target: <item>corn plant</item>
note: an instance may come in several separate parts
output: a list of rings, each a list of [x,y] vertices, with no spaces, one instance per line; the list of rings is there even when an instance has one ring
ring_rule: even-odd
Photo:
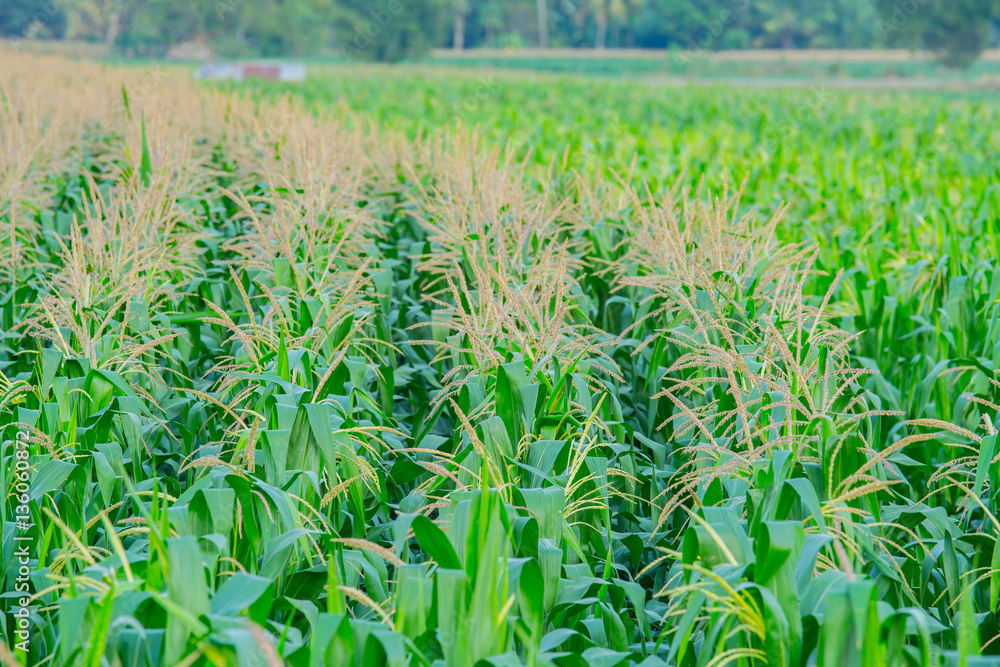
[[[497,80],[494,103],[455,125],[454,109],[476,84],[460,73],[434,78],[412,70],[329,70],[297,90],[252,82],[231,89],[194,84],[172,69],[154,86],[139,69],[14,55],[0,74],[0,454],[3,624],[0,663],[91,666],[256,665],[472,666],[967,665],[996,663],[1000,590],[1000,373],[996,239],[995,105],[974,96],[835,93],[836,106],[816,107],[797,91],[673,90],[562,78]],[[324,108],[334,93],[350,102]]]

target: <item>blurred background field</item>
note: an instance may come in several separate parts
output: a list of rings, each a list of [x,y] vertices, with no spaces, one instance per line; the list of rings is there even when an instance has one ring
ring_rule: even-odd
[[[820,49],[707,51],[668,50],[518,49],[482,49],[462,51],[447,49],[434,50],[419,61],[423,66],[483,69],[503,69],[652,80],[672,84],[713,82],[768,86],[807,85],[812,81],[824,81],[835,86],[856,87],[866,85],[894,88],[966,88],[1000,90],[1000,51],[988,50],[966,68],[951,68],[937,61],[931,52],[875,49],[859,50]],[[148,58],[125,58],[103,44],[46,40],[12,42],[6,39],[8,47],[17,44],[19,50],[29,53],[64,55],[126,64],[157,62]],[[357,62],[338,53],[295,57],[295,61],[315,66],[351,64]],[[201,62],[205,52],[181,53],[170,60],[179,63]]]
[[[246,83],[231,88],[254,98],[293,96],[316,112],[403,132],[412,138],[458,127],[474,129],[492,143],[509,144],[541,170],[554,163],[558,168],[609,176],[614,173],[658,191],[682,175],[692,186],[703,180],[708,189],[718,190],[724,181],[749,181],[745,197],[771,211],[786,201],[801,224],[781,231],[792,240],[823,240],[826,249],[855,247],[860,238],[880,233],[892,237],[901,248],[915,253],[938,251],[909,235],[938,217],[957,230],[971,253],[978,252],[977,232],[994,223],[991,212],[998,201],[997,177],[1000,172],[1000,111],[991,92],[960,93],[843,91],[816,84],[794,89],[758,89],[727,86],[681,88],[632,81],[594,80],[585,77],[417,68],[404,69],[314,67],[306,84]]]

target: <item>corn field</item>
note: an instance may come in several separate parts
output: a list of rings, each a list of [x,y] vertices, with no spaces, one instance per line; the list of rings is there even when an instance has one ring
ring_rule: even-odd
[[[627,118],[595,145],[582,132],[603,125],[600,83],[581,101],[578,80],[503,80],[479,109],[451,123],[455,106],[405,105],[407,87],[423,86],[428,99],[462,98],[474,83],[374,73],[340,81],[340,105],[273,87],[231,89],[193,83],[182,69],[159,71],[5,54],[0,76],[0,388],[3,640],[0,664],[113,666],[604,667],[1000,665],[1000,445],[1000,187],[998,106],[973,96],[853,96],[856,127],[843,104],[797,114],[794,91],[778,93],[766,161],[752,156],[755,123],[741,117],[737,91],[641,89],[638,107],[652,113],[672,95],[676,135]],[[565,92],[531,119],[517,98]],[[669,144],[672,168],[654,159]]]

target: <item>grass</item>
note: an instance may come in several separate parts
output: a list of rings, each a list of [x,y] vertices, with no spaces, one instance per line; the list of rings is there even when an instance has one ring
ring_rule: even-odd
[[[833,50],[829,55],[821,51],[791,52],[769,51],[675,51],[625,52],[619,55],[612,51],[610,57],[562,51],[548,53],[538,50],[530,50],[524,53],[489,50],[458,53],[441,50],[428,62],[436,65],[459,67],[483,67],[611,77],[688,77],[723,80],[764,78],[775,79],[881,80],[887,86],[900,79],[914,80],[931,79],[946,82],[991,82],[994,89],[1000,69],[995,58],[981,59],[965,70],[958,71],[922,57],[881,57],[882,52],[867,52],[867,57],[852,57],[857,52],[845,52],[844,58],[838,58]]]
[[[14,55],[0,77],[0,211],[4,271],[0,277],[3,566],[4,664],[101,665],[771,665],[993,664],[997,659],[1000,523],[997,519],[1000,333],[995,105],[982,95],[834,93],[812,106],[808,91],[675,90],[540,76],[501,76],[484,85],[473,76],[412,69],[336,70],[305,86],[201,87],[172,69],[151,78],[141,70]],[[19,608],[29,610],[27,652],[17,649]],[[17,546],[28,544],[27,587],[19,588]]]

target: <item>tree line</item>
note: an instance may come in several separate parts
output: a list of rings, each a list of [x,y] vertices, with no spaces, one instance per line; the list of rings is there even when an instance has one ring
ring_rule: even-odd
[[[336,51],[350,57],[392,61],[420,58],[433,48],[465,49],[483,47],[645,48],[699,50],[754,48],[906,48],[935,50],[948,65],[967,66],[983,49],[997,45],[1000,34],[1000,0],[185,0],[5,0],[0,7],[0,35],[17,38],[39,37],[103,42],[122,55],[161,56],[173,45],[191,42],[202,44],[221,57],[307,55]]]

